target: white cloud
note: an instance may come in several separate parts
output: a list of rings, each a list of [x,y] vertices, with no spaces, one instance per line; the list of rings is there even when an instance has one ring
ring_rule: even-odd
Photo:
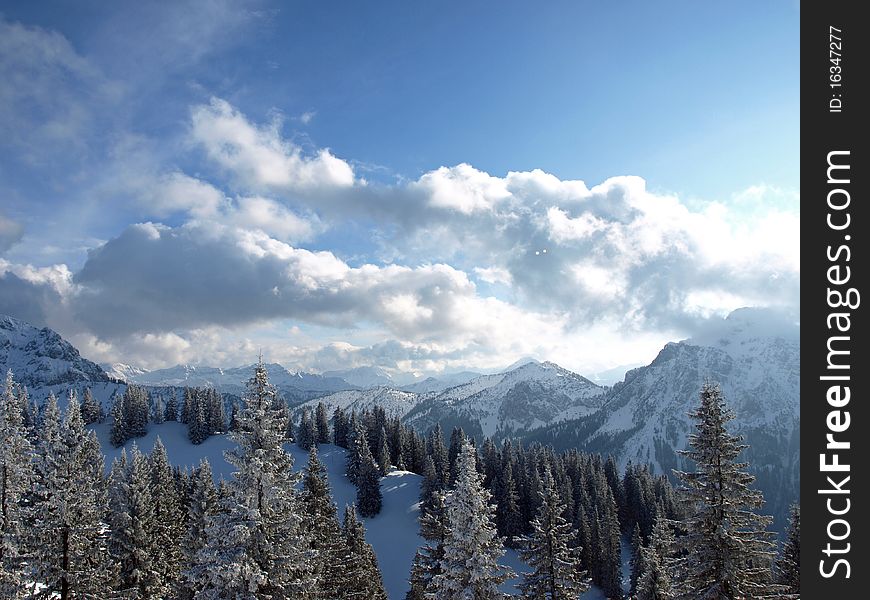
[[[469,214],[474,212],[490,210],[500,201],[511,197],[504,180],[487,174],[464,163],[451,168],[443,167],[425,174],[416,182],[411,185],[420,189],[427,193],[430,205],[434,207],[454,210],[464,214]]]
[[[353,170],[348,163],[334,156],[326,149],[319,150],[312,156],[304,155],[301,148],[280,136],[280,122],[273,122],[266,126],[257,126],[223,99],[213,98],[209,104],[195,106],[191,112],[191,139],[205,150],[207,156],[232,175],[238,183],[251,190],[306,190],[352,186],[354,182]]]
[[[19,223],[6,217],[0,212],[0,255],[20,240],[23,234],[23,226]]]

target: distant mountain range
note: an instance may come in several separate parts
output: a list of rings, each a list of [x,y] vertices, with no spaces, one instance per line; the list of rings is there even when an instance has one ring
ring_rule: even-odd
[[[720,382],[727,401],[737,414],[732,428],[744,436],[751,448],[741,457],[750,463],[767,500],[767,511],[782,519],[789,503],[797,498],[799,480],[800,370],[799,325],[773,312],[759,309],[741,309],[694,339],[666,344],[650,364],[630,370],[622,381],[608,388],[550,362],[522,361],[504,372],[483,375],[469,371],[400,385],[383,369],[365,367],[317,374],[291,371],[278,364],[267,365],[270,380],[297,410],[323,402],[329,407],[362,410],[378,406],[424,432],[439,423],[446,433],[458,425],[474,436],[511,437],[551,444],[560,449],[577,448],[614,455],[622,463],[644,463],[663,473],[688,467],[677,451],[684,449],[693,425],[687,413],[697,404],[699,391],[705,380]],[[49,328],[39,329],[14,318],[0,316],[0,369],[12,368],[17,381],[26,384],[36,399],[52,391],[61,397],[69,387],[91,387],[104,404],[128,382],[153,387],[211,386],[231,395],[241,395],[253,367],[222,368],[185,365],[150,371],[119,363],[102,368],[82,357],[76,349]]]

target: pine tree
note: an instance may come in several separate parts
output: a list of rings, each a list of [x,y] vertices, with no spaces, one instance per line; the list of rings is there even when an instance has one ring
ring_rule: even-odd
[[[208,435],[219,433],[223,433],[227,428],[226,421],[225,407],[222,395],[216,390],[211,388],[207,390],[206,424],[206,428]]]
[[[434,593],[434,579],[442,573],[442,565],[444,558],[444,551],[448,536],[449,528],[446,500],[446,494],[437,490],[432,493],[429,510],[420,516],[420,535],[428,542],[416,552],[410,577],[410,588],[405,600],[422,600]]]
[[[387,596],[383,586],[382,577],[378,567],[377,558],[373,549],[365,540],[365,530],[361,521],[356,517],[355,505],[345,508],[342,532],[344,536],[348,554],[347,566],[343,598],[350,600],[387,600]]]
[[[238,430],[231,435],[238,446],[225,453],[225,459],[236,468],[220,512],[210,520],[206,544],[198,554],[195,563],[186,575],[197,591],[196,598],[268,598],[272,600],[303,598],[312,583],[311,566],[305,553],[306,541],[301,521],[298,494],[295,486],[299,479],[293,472],[293,458],[283,447],[286,431],[286,414],[261,360],[248,383],[245,397],[246,405],[239,415]]]
[[[350,430],[347,415],[340,406],[335,408],[333,415],[333,435],[335,445],[347,449],[349,442],[348,438]]]
[[[164,421],[168,421],[173,422],[178,421],[179,416],[178,413],[178,402],[175,389],[170,389],[169,397],[166,403],[164,411]]]
[[[306,407],[303,410],[297,433],[297,443],[300,448],[307,451],[313,446],[317,444],[317,434],[315,424],[310,409]]]
[[[0,597],[12,599],[23,597],[25,590],[25,582],[23,577],[22,552],[23,521],[25,510],[23,502],[28,490],[31,476],[31,446],[27,438],[19,400],[14,393],[14,383],[12,371],[8,370],[6,376],[5,385],[0,403]]]
[[[776,566],[777,582],[785,587],[785,593],[800,597],[800,505],[794,504],[791,508],[790,521],[786,536],[786,540]]]
[[[153,401],[152,413],[151,420],[156,424],[162,424],[165,420],[165,409],[164,402],[162,396],[158,394]]]
[[[689,415],[696,420],[696,433],[689,436],[689,449],[680,453],[696,463],[696,472],[675,472],[685,485],[679,490],[685,502],[695,510],[684,523],[687,533],[678,540],[685,554],[677,564],[675,587],[679,598],[731,599],[744,597],[761,598],[776,595],[779,589],[771,583],[772,533],[765,530],[771,519],[753,512],[764,504],[761,493],[748,488],[755,478],[744,471],[748,464],[736,462],[736,458],[746,446],[740,444],[741,438],[730,434],[726,427],[735,414],[727,408],[719,386],[707,383],[700,392],[700,406]]]
[[[532,534],[524,539],[520,556],[534,571],[523,574],[523,581],[517,586],[520,590],[523,598],[538,600],[574,600],[590,587],[584,580],[585,572],[581,571],[577,551],[572,546],[576,533],[562,515],[565,511],[565,506],[560,498],[550,469],[546,467],[544,473],[543,484],[541,492],[541,503],[536,518],[532,524]]]
[[[153,536],[154,516],[151,469],[146,456],[142,454],[134,444],[128,461],[123,453],[122,460],[113,465],[110,487],[110,552],[115,563],[119,565],[119,591],[136,600],[157,597],[164,591],[160,586],[160,578],[153,559],[155,552]]]
[[[95,433],[86,431],[77,397],[71,392],[66,414],[62,423],[57,422],[58,414],[56,404],[48,409],[46,420],[40,432],[33,507],[35,516],[31,530],[31,578],[43,584],[45,594],[54,593],[62,600],[73,598],[96,598],[105,595],[113,571],[106,549],[103,517],[107,508],[106,486],[103,476],[103,458]]]
[[[122,446],[129,438],[127,430],[127,423],[125,413],[125,397],[116,395],[111,411],[112,425],[110,432],[110,442],[116,448]]]
[[[329,419],[325,405],[323,402],[319,402],[316,409],[315,423],[316,427],[316,444],[326,444],[330,443],[330,436]]]
[[[673,598],[670,570],[674,548],[674,538],[665,515],[665,509],[661,508],[657,511],[657,515],[648,546],[641,549],[640,561],[641,565],[637,583],[636,600],[668,600]]]
[[[380,442],[377,453],[377,463],[380,476],[385,476],[390,472],[391,462],[390,453],[384,428],[381,428],[379,436]]]
[[[310,548],[316,552],[314,574],[317,580],[317,598],[331,599],[341,597],[347,564],[347,547],[344,539],[340,534],[340,529],[335,505],[332,501],[325,468],[319,459],[316,446],[312,446],[309,452],[309,460],[304,473],[303,482],[302,503],[305,515],[304,526],[310,542]]]
[[[365,442],[357,442],[359,446],[359,473],[357,479],[357,502],[361,516],[369,518],[373,517],[380,513],[382,505],[382,494],[380,488],[380,472]],[[361,436],[364,441],[365,436]]]
[[[495,477],[497,506],[496,511],[496,521],[499,533],[505,537],[505,542],[508,547],[514,547],[514,542],[523,532],[522,518],[519,506],[519,497],[513,477],[511,463],[508,462],[504,468],[503,473]]]
[[[470,443],[464,442],[461,447],[456,463],[456,483],[453,491],[446,499],[449,527],[441,573],[434,578],[433,587],[435,597],[446,600],[492,600],[505,597],[498,587],[513,574],[510,569],[500,566],[497,561],[504,553],[502,541],[497,535],[494,519],[494,506],[490,504],[491,494],[482,486],[482,477],[476,470],[476,451]]]
[[[151,533],[154,550],[152,560],[159,579],[157,585],[165,595],[169,595],[176,590],[181,568],[182,550],[180,545],[183,533],[183,514],[180,495],[172,468],[169,462],[166,450],[159,436],[149,457],[152,483],[152,502],[153,518]]]
[[[82,416],[86,424],[101,423],[104,417],[102,406],[95,399],[90,388],[86,388],[84,392],[83,401],[81,408]]]
[[[642,554],[643,544],[640,532],[640,526],[636,522],[631,536],[630,577],[630,596],[634,595],[637,589],[637,583],[643,568],[643,559]]]

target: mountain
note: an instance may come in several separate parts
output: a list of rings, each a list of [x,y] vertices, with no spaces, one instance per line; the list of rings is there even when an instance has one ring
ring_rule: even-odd
[[[756,309],[741,309],[692,339],[666,345],[649,365],[628,371],[624,380],[609,391],[600,410],[586,417],[546,427],[529,435],[528,440],[554,444],[558,448],[578,448],[614,455],[622,466],[629,461],[652,464],[657,472],[670,474],[672,469],[691,470],[693,466],[675,452],[687,448],[687,437],[695,426],[687,414],[698,405],[699,392],[705,381],[719,382],[728,405],[737,413],[731,430],[742,435],[749,447],[739,458],[749,463],[767,502],[766,510],[780,521],[785,516],[788,505],[797,499],[799,476],[800,376],[799,325],[776,312]]]
[[[27,385],[28,389],[33,389],[51,386],[87,383],[108,383],[112,381],[108,374],[96,364],[82,357],[77,349],[50,328],[37,328],[23,321],[7,316],[0,316],[0,365],[4,376],[7,369],[12,369],[16,382]]]
[[[438,392],[467,383],[481,376],[481,373],[470,371],[463,371],[456,373],[442,374],[437,377],[428,377],[419,381],[401,386],[402,390],[419,393]]]
[[[254,369],[253,365],[225,369],[217,367],[190,365],[178,365],[173,367],[150,371],[122,365],[113,367],[113,372],[121,376],[129,383],[153,387],[213,387],[226,394],[241,396]],[[265,364],[270,381],[289,403],[296,404],[341,390],[358,389],[358,387],[341,378],[303,372],[293,372],[276,363]]]
[[[394,384],[392,377],[383,369],[379,367],[365,366],[350,369],[330,371],[323,372],[324,377],[332,377],[341,379],[355,386],[362,388],[371,388],[381,386],[388,386]]]
[[[464,384],[450,388],[420,401],[405,417],[406,422],[421,430],[428,430],[438,422],[446,431],[459,424],[470,435],[504,437],[566,419],[587,415],[600,408],[605,389],[579,375],[550,362],[527,362],[521,366],[502,373],[480,376]]]
[[[295,414],[299,416],[304,408],[314,408],[321,402],[325,403],[330,418],[335,408],[339,407],[348,412],[355,410],[359,412],[372,409],[376,406],[384,408],[388,416],[395,417],[404,417],[420,400],[420,395],[387,387],[378,387],[362,390],[350,390],[342,391],[310,400],[302,404],[295,410]]]

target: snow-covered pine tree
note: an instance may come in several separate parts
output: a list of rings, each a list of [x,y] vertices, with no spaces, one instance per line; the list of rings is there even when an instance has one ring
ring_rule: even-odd
[[[191,412],[188,422],[188,437],[192,444],[200,444],[210,436],[205,403],[199,393],[195,393],[192,397]]]
[[[777,582],[784,586],[786,593],[799,597],[800,593],[800,504],[795,504],[791,507],[789,525],[786,535],[786,539],[776,566]]]
[[[753,512],[764,504],[762,494],[749,487],[756,478],[745,471],[747,464],[735,460],[746,446],[741,444],[741,438],[728,433],[727,426],[735,414],[728,408],[718,385],[706,382],[700,393],[700,406],[689,414],[696,422],[696,432],[689,436],[689,449],[679,452],[695,463],[696,472],[674,472],[684,484],[679,491],[685,503],[694,509],[683,525],[688,532],[677,540],[685,555],[677,562],[675,587],[676,597],[686,599],[707,598],[712,599],[763,598],[777,595],[781,590],[771,582],[771,566],[773,558],[773,533],[765,530],[772,518]]]
[[[151,420],[156,424],[162,424],[165,420],[165,405],[163,399],[162,394],[158,394],[153,400],[153,404],[151,412]]]
[[[335,445],[347,449],[348,447],[349,423],[347,415],[341,407],[337,406],[333,413],[333,436]]]
[[[496,521],[500,535],[504,536],[506,546],[513,547],[516,539],[523,534],[523,525],[519,505],[519,497],[513,477],[513,470],[509,461],[500,473],[496,475],[494,481],[497,505],[496,512]]]
[[[325,404],[323,402],[319,402],[316,408],[315,418],[316,434],[316,444],[327,444],[331,442],[330,435],[329,418]]]
[[[476,450],[467,440],[461,446],[456,463],[456,480],[454,489],[446,500],[449,528],[442,565],[442,572],[433,579],[434,597],[445,600],[494,600],[506,596],[499,589],[500,585],[513,574],[511,570],[498,564],[498,560],[504,553],[503,541],[498,537],[494,520],[494,506],[490,503],[491,495],[482,485],[482,477],[476,469]]]
[[[159,579],[158,585],[165,595],[173,595],[177,589],[181,567],[182,555],[181,541],[184,533],[183,525],[184,521],[182,509],[180,491],[177,487],[175,476],[162,440],[158,437],[149,458],[152,484],[152,496],[153,524],[151,530],[154,552],[152,560]]]
[[[107,508],[106,489],[103,472],[103,457],[95,433],[86,431],[77,398],[71,393],[64,421],[59,424],[56,404],[47,410],[45,423],[40,431],[32,511],[30,577],[44,586],[43,594],[54,594],[61,599],[109,597],[107,590],[113,571],[106,548],[104,516]]]
[[[141,437],[147,434],[147,428],[149,420],[149,398],[148,393],[144,388],[134,385],[128,385],[124,393],[124,415],[126,422],[126,432],[129,440],[131,438]]]
[[[522,597],[531,600],[574,600],[590,587],[585,580],[586,574],[580,567],[577,549],[573,545],[576,533],[562,515],[565,511],[565,506],[559,495],[550,468],[546,467],[544,473],[540,506],[536,517],[532,524],[532,533],[523,539],[520,556],[534,571],[523,574],[523,580],[518,586]]]
[[[119,567],[119,590],[123,595],[137,600],[158,597],[164,592],[160,585],[160,578],[153,559],[155,553],[153,533],[154,527],[154,513],[152,493],[152,477],[148,458],[139,451],[138,447],[134,444],[128,460],[124,453],[121,460],[113,464],[110,486],[110,538],[109,547],[113,560]]]
[[[0,597],[14,600],[23,596],[25,592],[22,564],[22,522],[25,511],[23,501],[28,491],[31,475],[31,464],[30,457],[32,449],[27,437],[19,399],[14,394],[15,387],[12,371],[7,370],[3,395],[0,399]]]
[[[385,430],[382,426],[378,437],[380,441],[377,451],[377,455],[376,460],[380,476],[386,476],[389,472],[391,465],[391,458]]]
[[[309,408],[305,407],[302,412],[297,433],[297,443],[300,448],[307,451],[313,446],[317,444],[317,434],[315,424]]]
[[[169,421],[173,422],[178,421],[179,416],[178,413],[178,402],[175,389],[170,388],[168,399],[167,399],[164,411],[164,421]]]
[[[206,419],[207,424],[206,429],[209,435],[217,433],[222,433],[227,429],[225,407],[223,398],[220,392],[213,388],[208,388],[206,396],[207,400]]]
[[[361,420],[356,418],[356,413],[353,412],[351,418],[351,429],[348,441],[350,446],[346,461],[346,474],[351,483],[358,485],[358,481],[362,466],[361,457],[367,453],[371,457],[371,453]]]
[[[446,503],[446,494],[439,490],[434,490],[431,495],[430,504],[428,511],[420,514],[420,535],[428,542],[416,552],[410,576],[410,589],[406,596],[406,600],[423,600],[434,593],[433,581],[435,577],[441,573],[445,545],[449,531],[449,527]]]
[[[300,478],[293,473],[293,458],[283,447],[286,431],[286,414],[274,388],[269,382],[265,366],[260,359],[247,386],[245,397],[246,405],[239,415],[238,430],[231,435],[238,446],[225,453],[225,459],[236,468],[221,510],[209,523],[206,546],[198,553],[196,563],[188,574],[196,589],[196,599],[233,597],[278,600],[304,598],[312,586],[311,565],[305,549],[308,544],[301,523],[301,512],[296,484]]]
[[[116,448],[122,446],[129,438],[127,428],[127,424],[125,406],[125,397],[122,395],[115,395],[111,413],[112,424],[110,432],[110,442]]]
[[[187,526],[183,536],[181,545],[183,570],[180,578],[179,595],[179,600],[188,600],[194,597],[195,587],[195,582],[189,579],[189,574],[195,563],[198,552],[202,549],[207,540],[207,529],[211,521],[218,512],[218,501],[212,469],[207,459],[203,458],[198,466],[191,472],[188,499],[186,504],[187,518]]]
[[[195,415],[194,408],[195,410],[194,403],[195,403],[194,396],[194,390],[188,387],[185,387],[183,392],[181,412],[180,415],[180,421],[184,424],[189,425]]]
[[[648,546],[641,549],[641,566],[635,594],[636,600],[668,600],[673,598],[673,594],[670,573],[674,548],[674,537],[662,507],[657,512],[657,516],[650,537]]]
[[[375,552],[365,539],[365,529],[363,523],[357,518],[355,506],[345,507],[342,531],[348,552],[347,561],[346,578],[342,597],[347,600],[388,600],[382,581],[382,577]]]
[[[382,505],[382,494],[380,488],[380,471],[369,450],[368,444],[364,442],[366,436],[360,436],[363,441],[355,440],[355,448],[358,448],[359,472],[357,478],[357,502],[360,514],[367,518],[373,517],[380,513]]]
[[[101,423],[104,417],[102,406],[96,401],[90,388],[85,388],[83,398],[81,409],[82,417],[86,424]]]
[[[316,445],[309,450],[309,459],[305,469],[302,484],[302,503],[304,510],[304,527],[310,542],[310,547],[316,554],[314,558],[314,574],[317,582],[315,598],[327,600],[341,597],[347,569],[347,547],[338,520],[336,507],[332,500],[325,468],[319,459]]]
[[[631,547],[630,564],[630,587],[629,596],[633,596],[637,588],[637,583],[643,568],[643,558],[642,556],[643,542],[640,532],[640,525],[636,521],[632,534],[630,542]]]

